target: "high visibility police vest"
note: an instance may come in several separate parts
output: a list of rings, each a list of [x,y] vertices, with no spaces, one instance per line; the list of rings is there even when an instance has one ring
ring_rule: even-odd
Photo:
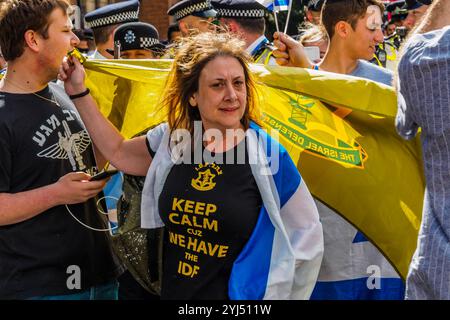
[[[254,62],[266,65],[269,65],[272,58],[273,60],[274,58],[271,49],[265,46],[260,51],[253,55]]]
[[[257,63],[267,65],[276,65],[275,59],[272,54],[272,49],[269,45],[269,41],[264,37],[256,47],[252,50],[251,54],[255,63]]]
[[[397,59],[398,45],[399,47],[397,36],[396,35],[386,38],[377,46],[376,51],[374,55],[373,62],[378,65],[389,69],[394,70]]]

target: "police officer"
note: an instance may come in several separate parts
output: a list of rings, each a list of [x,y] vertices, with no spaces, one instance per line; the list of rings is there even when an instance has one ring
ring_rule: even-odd
[[[404,8],[405,2],[404,0],[400,0],[389,3],[386,7],[385,15],[384,16],[386,21],[384,25],[385,31],[384,41],[377,45],[375,54],[372,62],[380,66],[394,71],[396,67],[396,62],[400,45],[403,39],[403,35],[399,33],[404,29],[401,22],[406,18],[407,12]]]
[[[187,36],[191,31],[202,32],[208,31],[215,28],[213,23],[215,20],[216,12],[212,6],[210,0],[183,0],[170,7],[167,13],[168,15],[173,16],[178,23],[180,30],[183,36]]]
[[[265,35],[265,22],[264,18],[265,12],[265,7],[258,2],[253,0],[212,0],[213,7],[217,10],[217,16],[221,24],[227,27],[232,32],[241,37],[245,42],[247,47],[247,51],[252,55],[255,62],[265,64],[276,65],[276,61],[272,56],[272,50],[269,42]]]
[[[88,29],[78,29],[73,31],[75,34],[80,40],[79,45],[78,43],[77,48],[82,54],[90,56],[92,53],[95,49],[95,46],[93,34],[92,30]]]
[[[152,25],[148,23],[138,22],[132,22],[124,24],[117,28],[114,34],[114,43],[120,52],[119,57],[123,59],[152,59],[160,57],[164,52],[165,46],[159,41],[159,34],[156,28]]]
[[[113,41],[113,37],[114,31],[121,23],[134,22],[138,21],[139,7],[139,0],[130,0],[104,6],[85,15],[85,22],[86,27],[91,28],[93,32],[96,45],[96,49],[90,58],[95,59],[112,59],[113,55],[106,49],[113,50],[114,46]]]
[[[171,23],[168,28],[167,33],[167,43],[170,44],[174,42],[179,38],[182,36],[179,27],[177,23]]]

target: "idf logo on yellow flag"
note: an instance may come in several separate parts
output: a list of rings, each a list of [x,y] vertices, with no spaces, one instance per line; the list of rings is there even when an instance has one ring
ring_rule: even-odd
[[[278,131],[285,140],[303,152],[306,152],[328,160],[337,162],[346,167],[356,167],[363,168],[364,163],[367,159],[367,155],[360,145],[356,141],[358,134],[345,122],[336,114],[325,108],[324,104],[319,100],[300,94],[281,92],[273,92],[280,98],[276,102],[270,101],[269,104],[276,110],[283,111],[276,115],[272,112],[268,111],[264,112],[262,119],[265,125]],[[337,108],[338,112],[343,108]]]

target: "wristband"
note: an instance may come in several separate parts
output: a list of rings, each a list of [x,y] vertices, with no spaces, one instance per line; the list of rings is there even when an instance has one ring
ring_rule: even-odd
[[[88,88],[86,88],[86,90],[78,94],[73,95],[69,95],[69,98],[72,100],[83,97],[89,94],[90,93],[90,89]]]

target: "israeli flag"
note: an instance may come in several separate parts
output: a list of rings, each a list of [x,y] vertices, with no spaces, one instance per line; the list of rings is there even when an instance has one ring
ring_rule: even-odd
[[[256,0],[257,2],[261,4],[265,7],[270,11],[277,11],[275,12],[281,11],[285,11],[289,10],[289,0]]]
[[[261,129],[252,123],[246,135],[248,144],[249,163],[253,163],[251,169],[261,195],[263,203],[257,223],[250,238],[234,262],[229,281],[229,296],[231,300],[240,300],[309,299],[316,282],[323,254],[323,233],[322,228],[314,201],[295,165],[284,148],[280,145],[274,144],[272,138]],[[273,174],[267,175],[262,174],[263,163],[268,163],[271,158],[270,170]],[[266,161],[257,161],[258,154],[267,157]],[[278,166],[273,166],[274,161],[279,161]]]

